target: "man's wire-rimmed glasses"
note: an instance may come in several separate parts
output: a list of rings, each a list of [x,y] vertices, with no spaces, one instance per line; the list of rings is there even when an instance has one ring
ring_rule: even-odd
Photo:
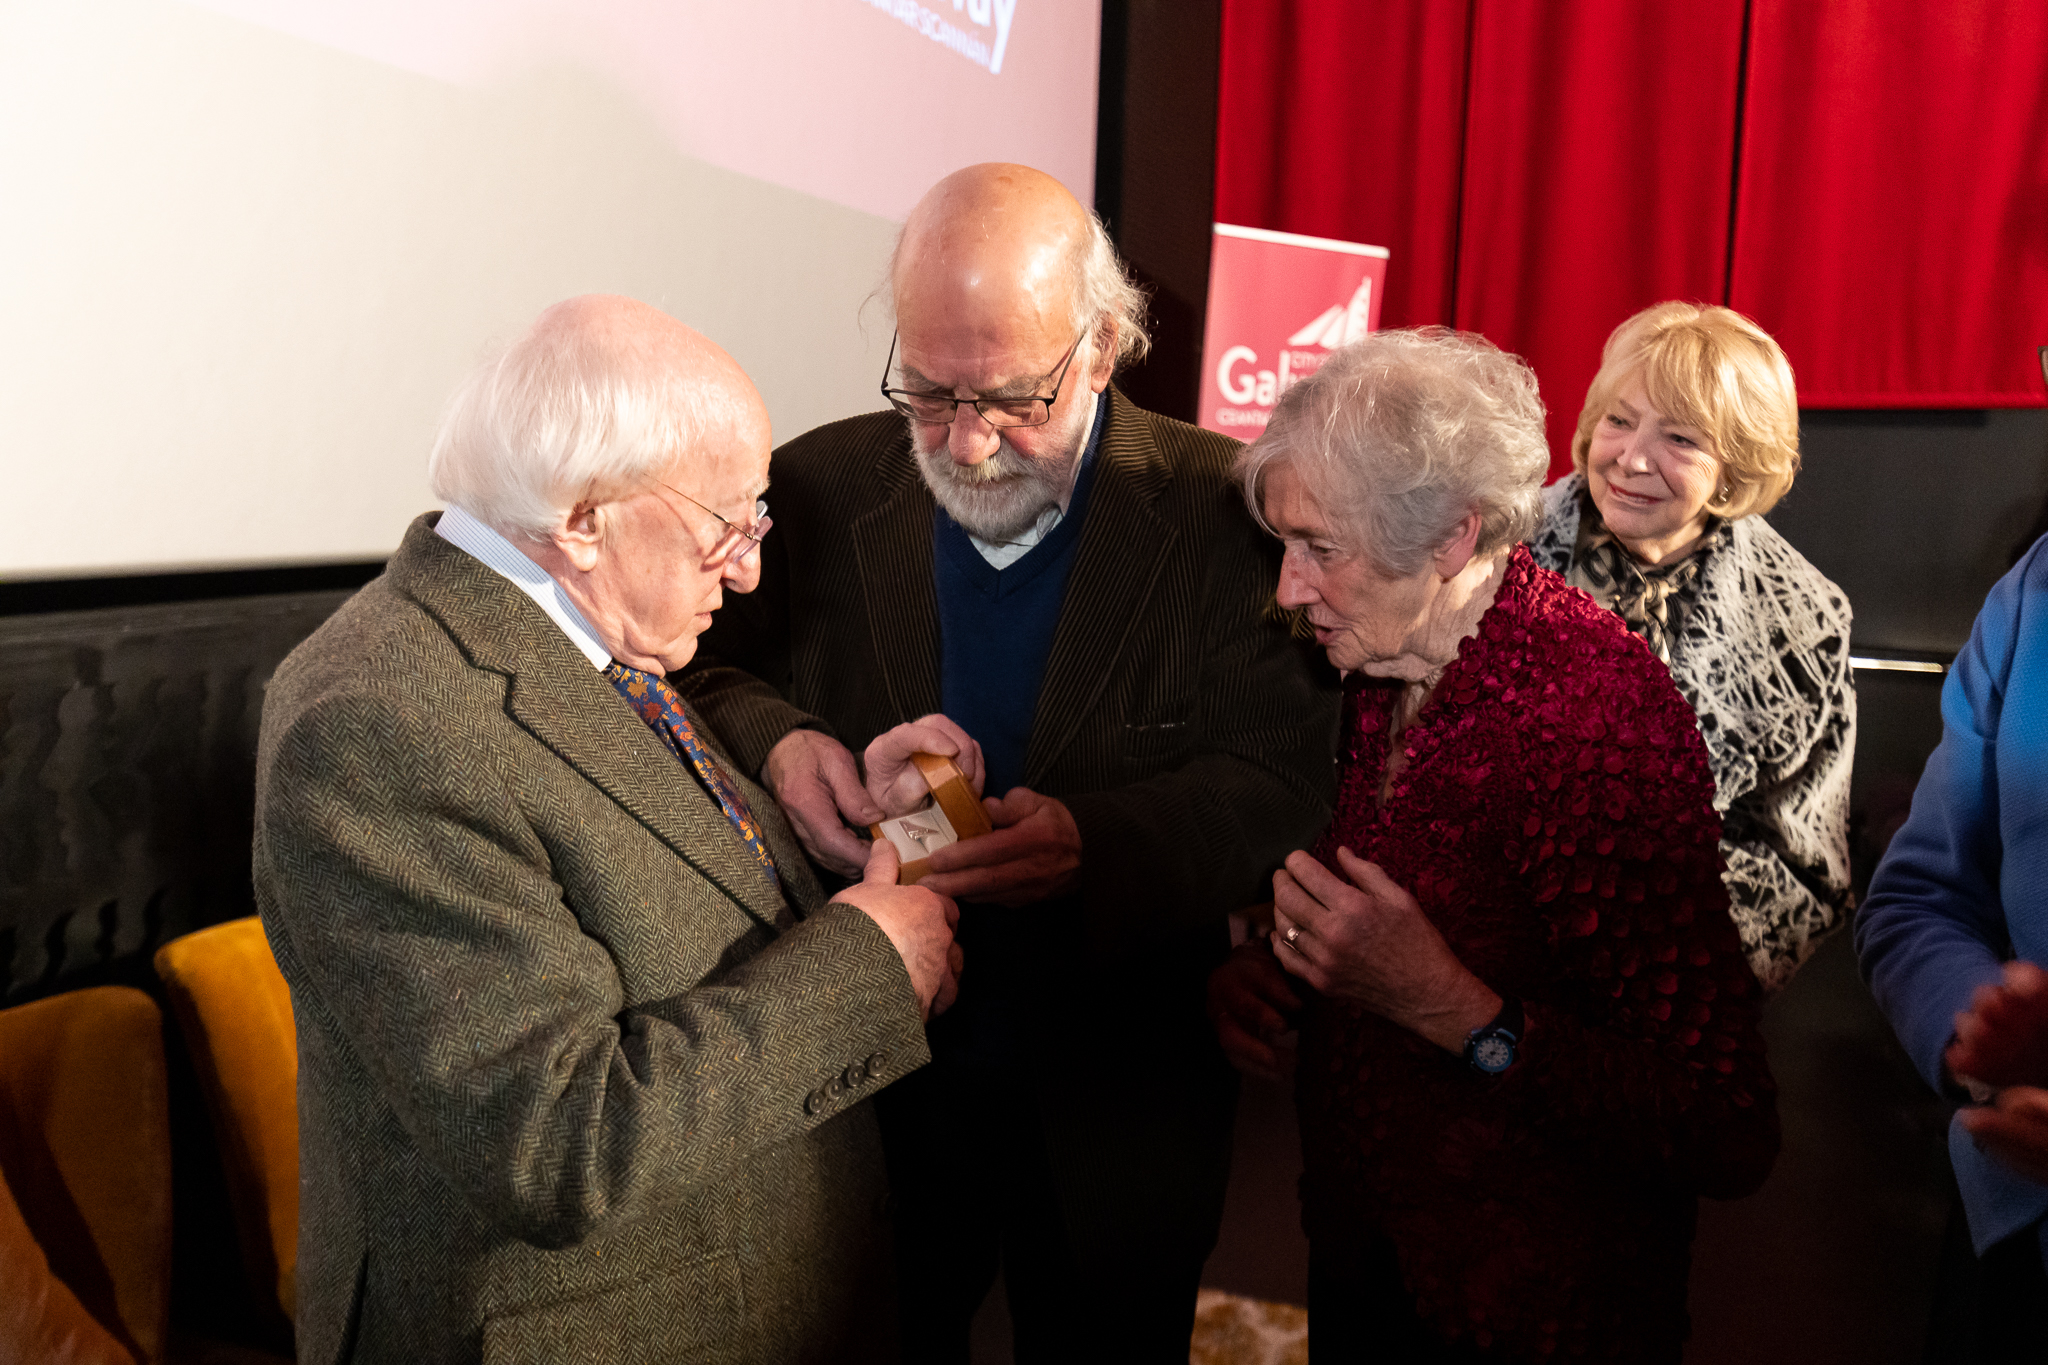
[[[893,364],[898,338],[894,334],[880,392],[895,410],[918,421],[935,424],[951,424],[960,406],[970,405],[993,427],[1031,427],[1048,423],[1067,371],[1078,347],[1088,334],[1084,331],[1069,348],[1052,378],[1053,390],[1050,395],[1017,397],[990,397],[962,399],[935,393],[889,387],[887,383]]]
[[[712,516],[727,529],[706,556],[706,563],[715,560],[722,566],[729,562],[744,565],[754,556],[773,523],[768,514],[768,505],[765,500],[757,500],[754,507],[754,518],[751,525],[743,526],[730,520],[673,486],[657,480],[660,485]]]

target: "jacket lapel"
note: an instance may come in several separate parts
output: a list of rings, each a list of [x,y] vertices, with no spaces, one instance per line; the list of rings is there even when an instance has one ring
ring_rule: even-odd
[[[883,458],[876,503],[853,519],[850,529],[873,648],[895,716],[892,725],[933,713],[940,707],[939,621],[934,578],[933,535],[934,501],[911,457],[907,430]]]
[[[625,809],[677,854],[766,927],[777,928],[786,918],[782,896],[751,854],[718,804],[580,653],[573,660],[588,672],[568,687],[546,667],[525,669],[513,677],[506,704],[508,714],[585,778]]]
[[[1160,522],[1152,507],[1173,476],[1139,413],[1113,385],[1105,393],[1110,409],[1078,548],[1047,663],[1026,761],[1025,783],[1034,787],[1074,736],[1110,679],[1135,622],[1142,618],[1179,531]]]
[[[391,566],[396,585],[433,614],[476,667],[506,676],[506,713],[584,779],[601,790],[752,917],[771,929],[788,922],[783,896],[753,858],[718,805],[539,607],[496,573],[437,536],[426,516],[414,522]]]

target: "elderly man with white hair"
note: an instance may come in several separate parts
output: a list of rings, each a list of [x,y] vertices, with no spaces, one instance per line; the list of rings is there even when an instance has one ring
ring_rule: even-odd
[[[882,385],[891,409],[826,425],[778,450],[772,464],[780,534],[764,547],[761,589],[714,626],[682,686],[780,800],[814,857],[845,876],[859,870],[864,847],[850,830],[920,794],[902,775],[906,731],[982,767],[993,833],[933,852],[925,885],[964,902],[960,933],[971,963],[957,1008],[930,1031],[935,1064],[879,1101],[894,1190],[907,1359],[964,1360],[970,1320],[1001,1267],[1021,1359],[1186,1360],[1198,1278],[1221,1218],[1235,1088],[1201,1011],[1206,972],[1227,953],[1227,913],[1263,896],[1268,872],[1328,818],[1335,683],[1271,602],[1277,559],[1228,483],[1236,442],[1139,409],[1110,382],[1117,365],[1144,353],[1143,298],[1127,279],[1099,223],[1053,178],[1018,165],[981,165],[947,176],[910,213],[889,266],[898,337]]]
[[[690,658],[725,593],[752,589],[767,521],[768,419],[752,383],[718,347],[645,304],[595,296],[557,305],[458,393],[429,466],[447,511],[416,520],[386,570],[286,659],[268,688],[259,753],[254,879],[263,922],[291,990],[300,1056],[301,1191],[296,1344],[304,1361],[825,1360],[894,1358],[884,1163],[870,1097],[927,1060],[922,1021],[949,1004],[960,964],[950,902],[926,889],[897,886],[894,853],[878,844],[860,882],[827,901],[776,805],[664,679]]]

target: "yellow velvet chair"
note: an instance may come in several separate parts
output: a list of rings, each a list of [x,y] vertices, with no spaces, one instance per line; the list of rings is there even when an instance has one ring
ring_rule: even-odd
[[[171,1247],[171,1158],[161,1014],[146,994],[122,986],[72,992],[0,1011],[0,1361],[58,1365],[110,1362],[153,1365],[163,1358],[168,1327]]]
[[[259,920],[250,916],[179,937],[159,950],[154,960],[209,1107],[246,1269],[256,1293],[277,1304],[287,1320],[293,1318],[299,1193],[296,1041],[288,987],[277,967]]]

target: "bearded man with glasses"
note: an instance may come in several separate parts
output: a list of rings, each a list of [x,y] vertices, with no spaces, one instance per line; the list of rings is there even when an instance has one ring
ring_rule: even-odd
[[[679,684],[780,801],[814,860],[851,877],[867,854],[855,831],[922,794],[905,765],[910,745],[954,754],[982,784],[994,833],[932,852],[925,886],[959,901],[967,968],[956,1008],[928,1029],[934,1064],[878,1101],[892,1177],[906,1360],[965,1361],[970,1321],[1001,1267],[1021,1360],[1186,1360],[1198,1278],[1220,1222],[1236,1086],[1202,1014],[1205,973],[1227,953],[1227,912],[1267,897],[1269,871],[1329,818],[1337,706],[1333,673],[1304,652],[1271,600],[1278,559],[1228,484],[1237,442],[1137,408],[1111,382],[1115,368],[1144,354],[1143,304],[1098,223],[1055,179],[1019,165],[978,165],[947,177],[913,209],[891,257],[888,292],[898,327],[881,386],[891,410],[831,423],[780,448],[771,463],[778,531],[763,547],[760,590],[726,609]]]
[[[774,802],[664,679],[687,662],[726,596],[753,589],[767,532],[768,417],[756,389],[722,349],[651,307],[624,298],[578,298],[559,305],[471,378],[449,409],[428,468],[445,511],[416,519],[387,569],[287,658],[267,687],[258,760],[254,882],[265,929],[290,988],[298,1041],[301,1195],[295,1333],[305,1359],[375,1362],[895,1360],[886,1170],[871,1097],[927,1060],[923,1018],[947,1008],[961,967],[950,902],[927,889],[898,886],[894,851],[877,844],[861,882],[828,899]]]

